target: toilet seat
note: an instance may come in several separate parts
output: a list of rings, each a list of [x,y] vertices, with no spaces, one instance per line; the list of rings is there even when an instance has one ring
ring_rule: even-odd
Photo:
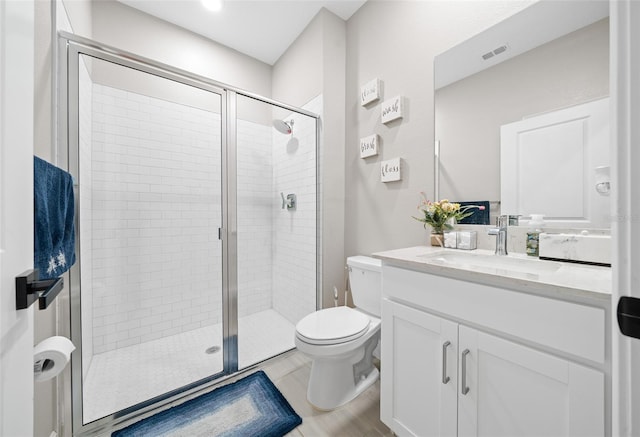
[[[310,344],[323,345],[344,343],[358,338],[365,334],[368,329],[371,319],[364,314],[351,308],[344,306],[329,308],[317,311],[306,316],[296,324],[296,335],[303,341]]]

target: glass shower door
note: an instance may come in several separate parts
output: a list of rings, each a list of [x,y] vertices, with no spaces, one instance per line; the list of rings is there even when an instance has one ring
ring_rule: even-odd
[[[70,102],[70,123],[77,121],[77,145],[78,155],[70,157],[70,167],[77,181],[79,262],[72,274],[80,287],[71,293],[72,305],[80,305],[80,320],[72,321],[77,346],[77,333],[81,331],[81,366],[73,369],[75,387],[81,386],[82,425],[161,397],[165,397],[225,371],[223,292],[223,245],[218,231],[223,227],[223,157],[225,101],[223,91],[135,66],[127,66],[79,53],[70,63],[69,70],[73,75],[73,60],[77,61],[77,114]],[[74,89],[69,92],[72,103]]]
[[[316,310],[317,289],[317,151],[316,118],[308,115],[248,96],[237,95],[237,258],[238,368],[242,369],[294,348],[295,325],[304,316]]]

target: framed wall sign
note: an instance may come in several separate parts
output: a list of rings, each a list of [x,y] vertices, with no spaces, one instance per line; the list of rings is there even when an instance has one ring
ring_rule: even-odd
[[[376,78],[365,84],[360,88],[360,103],[362,107],[370,103],[379,99],[380,97],[381,81]]]
[[[381,108],[381,119],[382,123],[386,123],[403,117],[403,100],[402,96],[396,96],[396,97],[386,100],[382,103]]]
[[[381,182],[388,182],[397,181],[401,180],[401,158],[397,157],[392,159],[381,162]]]
[[[374,134],[369,136],[361,138],[359,146],[360,146],[360,157],[363,158],[370,157],[378,154],[378,144],[379,138],[377,134]]]

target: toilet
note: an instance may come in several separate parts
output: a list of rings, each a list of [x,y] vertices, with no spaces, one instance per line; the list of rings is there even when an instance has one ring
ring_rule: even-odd
[[[363,256],[347,257],[348,269],[353,301],[356,308],[341,306],[323,309],[310,314],[296,324],[295,346],[313,360],[307,393],[307,399],[315,407],[322,410],[331,410],[352,400],[374,383],[379,377],[379,371],[373,364],[373,356],[380,339],[381,307],[381,260]]]

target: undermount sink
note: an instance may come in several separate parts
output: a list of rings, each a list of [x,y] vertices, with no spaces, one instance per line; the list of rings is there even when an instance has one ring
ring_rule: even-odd
[[[536,275],[553,273],[560,269],[563,264],[552,261],[544,261],[537,259],[530,259],[517,256],[502,256],[482,254],[470,252],[441,252],[435,253],[420,255],[433,264],[457,268],[475,270],[480,269],[484,270],[489,269],[508,272],[532,274]]]

